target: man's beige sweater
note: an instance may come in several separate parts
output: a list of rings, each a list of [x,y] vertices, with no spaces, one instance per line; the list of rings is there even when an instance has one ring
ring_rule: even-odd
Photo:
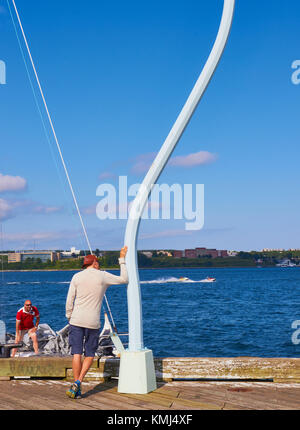
[[[127,270],[124,258],[119,258],[120,270],[120,276],[117,276],[105,271],[98,270],[93,268],[88,268],[75,274],[71,281],[66,302],[66,316],[71,325],[94,329],[100,328],[100,316],[102,301],[107,288],[111,285],[122,284],[128,283],[128,277]]]

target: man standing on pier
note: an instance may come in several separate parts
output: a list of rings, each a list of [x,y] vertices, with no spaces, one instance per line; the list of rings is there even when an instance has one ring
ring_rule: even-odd
[[[119,265],[120,263],[120,276],[114,275],[108,272],[99,270],[99,263],[95,255],[86,255],[82,266],[84,270],[74,275],[71,281],[66,302],[66,316],[69,321],[69,343],[71,347],[71,352],[73,356],[72,365],[74,380],[75,381],[66,393],[68,397],[76,399],[81,397],[81,384],[93,361],[98,346],[100,330],[100,314],[103,297],[108,286],[119,284],[128,284],[128,278],[125,259],[127,251],[127,247],[123,247],[120,252]],[[85,357],[82,363],[81,359],[84,350]]]
[[[29,336],[32,340],[35,354],[39,354],[37,337],[36,332],[39,324],[40,318],[39,312],[37,308],[33,306],[30,300],[26,300],[23,308],[19,309],[16,316],[16,334],[15,343],[18,343],[22,341],[25,334],[27,331]],[[11,357],[14,357],[16,353],[16,348],[12,350]],[[36,318],[36,321],[34,325],[34,318]]]

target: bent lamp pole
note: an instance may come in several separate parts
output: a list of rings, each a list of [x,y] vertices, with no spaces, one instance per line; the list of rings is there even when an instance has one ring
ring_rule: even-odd
[[[197,81],[184,106],[144,179],[132,204],[130,211],[125,233],[124,245],[128,247],[126,259],[129,281],[127,289],[128,311],[129,348],[121,354],[118,391],[130,393],[146,393],[156,389],[155,372],[152,351],[144,348],[143,339],[141,292],[138,272],[137,251],[137,237],[142,214],[152,189],[158,179],[188,124],[215,71],[220,60],[227,42],[231,27],[234,12],[235,0],[224,0],[223,14],[217,37],[208,59]]]

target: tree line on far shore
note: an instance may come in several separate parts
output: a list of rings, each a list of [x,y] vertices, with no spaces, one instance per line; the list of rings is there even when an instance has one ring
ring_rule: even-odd
[[[247,252],[242,251],[233,257],[213,258],[209,256],[204,256],[192,259],[186,258],[176,258],[168,256],[153,251],[152,257],[148,256],[141,252],[138,252],[138,262],[139,268],[165,268],[188,267],[255,267],[259,266],[264,267],[270,267],[274,266],[279,262],[285,259],[289,259],[296,264],[300,264],[300,251],[275,251],[259,252],[255,251]],[[83,251],[79,258],[74,258],[62,259],[52,262],[48,260],[44,262],[39,258],[28,258],[22,262],[8,263],[6,255],[0,255],[0,270],[81,270],[84,253]],[[99,250],[96,250],[94,254],[98,256],[101,268],[110,268],[114,269],[119,267],[118,261],[119,251],[106,251],[102,256]]]

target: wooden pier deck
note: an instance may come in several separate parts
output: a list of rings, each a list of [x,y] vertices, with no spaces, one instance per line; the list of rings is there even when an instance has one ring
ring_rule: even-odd
[[[72,400],[67,397],[65,392],[71,384],[67,380],[22,380],[0,381],[0,410],[170,410],[295,410],[300,410],[300,384],[286,384],[267,382],[238,382],[210,381],[206,382],[192,381],[176,381],[165,383],[158,383],[158,389],[148,394],[121,394],[117,392],[117,381],[113,380],[105,383],[101,383],[89,381],[83,383],[83,394],[81,399]]]
[[[77,400],[70,400],[65,393],[73,379],[71,357],[44,357],[10,358],[0,359],[0,410],[137,410],[163,410],[167,411],[186,410],[300,410],[300,359],[239,357],[235,358],[154,358],[157,381],[157,390],[147,394],[122,394],[117,391],[119,358],[96,358],[83,383],[82,398]]]

